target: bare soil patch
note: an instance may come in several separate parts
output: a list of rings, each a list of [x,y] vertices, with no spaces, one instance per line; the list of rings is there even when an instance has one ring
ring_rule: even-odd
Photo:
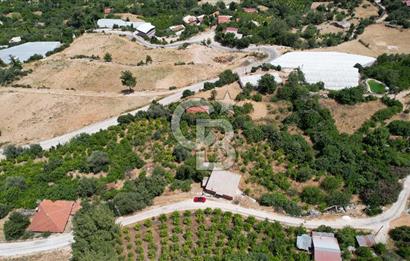
[[[394,54],[397,53],[410,53],[410,29],[398,29],[387,27],[382,24],[374,24],[367,27],[366,28],[363,34],[359,35],[358,39],[343,43],[337,46],[313,49],[313,51],[336,51],[369,56],[376,57],[384,53]]]
[[[85,34],[74,41],[69,48],[60,53],[51,56],[41,61],[27,65],[27,69],[34,69],[32,73],[17,82],[19,84],[29,85],[33,87],[43,87],[61,89],[67,89],[120,92],[123,88],[120,79],[121,71],[130,70],[138,80],[135,90],[167,89],[171,86],[182,87],[203,80],[214,78],[217,74],[226,69],[237,67],[247,59],[243,53],[230,53],[197,45],[189,46],[186,50],[170,49],[152,49],[146,48],[122,36],[94,33],[96,34]],[[89,56],[93,55],[99,56],[101,60],[79,59],[70,59],[78,55]],[[153,62],[147,65],[137,66],[139,62],[146,60],[147,55],[151,56]],[[106,52],[112,54],[112,62],[106,63],[102,59]],[[215,57],[225,57],[229,55],[229,61],[222,63],[214,61]],[[175,65],[179,62],[183,65]]]
[[[91,123],[115,116],[132,108],[136,108],[144,105],[150,102],[150,97],[127,96],[121,97],[96,97],[54,94],[48,93],[25,93],[2,88],[0,91],[0,115],[1,129],[0,144],[8,143],[19,144],[25,144],[39,141],[57,136],[78,129]]]
[[[338,103],[332,99],[320,99],[320,105],[324,106],[330,110],[335,121],[336,126],[339,132],[351,134],[361,127],[366,120],[370,119],[373,114],[377,111],[381,109],[386,107],[382,102],[378,100],[354,105],[342,105]]]
[[[357,18],[369,18],[373,16],[378,16],[378,7],[368,1],[363,1],[361,5],[354,10],[355,16]]]
[[[25,256],[15,257],[4,258],[0,258],[0,260],[7,261],[56,261],[54,260],[62,261],[66,261],[70,260],[71,256],[71,248],[67,248],[61,249],[49,252],[44,252],[37,254]]]

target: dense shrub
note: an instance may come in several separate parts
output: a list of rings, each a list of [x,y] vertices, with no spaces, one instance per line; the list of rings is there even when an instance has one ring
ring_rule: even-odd
[[[30,223],[29,218],[17,212],[14,212],[10,214],[9,218],[4,224],[4,233],[6,240],[16,240],[23,236],[25,232],[25,230],[28,226]]]
[[[396,121],[393,121],[387,126],[391,134],[406,137],[410,137],[410,122],[406,121],[394,120]]]
[[[87,203],[76,215],[73,220],[74,240],[72,247],[73,255],[72,259],[77,261],[80,260],[118,260],[118,255],[115,249],[119,238],[119,226],[115,222],[114,216],[108,207],[101,205],[97,205],[89,206]]]
[[[108,166],[110,162],[109,156],[106,152],[100,151],[93,151],[89,157],[87,159],[87,163],[89,168],[91,172],[96,173],[103,171],[107,171],[108,170]]]
[[[263,194],[259,201],[263,205],[267,206],[271,206],[277,210],[284,211],[288,214],[294,216],[299,216],[303,213],[301,209],[295,202],[288,199],[283,195],[279,193],[275,192],[267,194]]]

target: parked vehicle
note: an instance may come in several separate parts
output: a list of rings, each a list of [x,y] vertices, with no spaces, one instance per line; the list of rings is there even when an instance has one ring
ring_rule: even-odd
[[[203,196],[199,197],[194,197],[193,201],[195,202],[199,202],[202,203],[206,202],[206,197],[201,197]]]

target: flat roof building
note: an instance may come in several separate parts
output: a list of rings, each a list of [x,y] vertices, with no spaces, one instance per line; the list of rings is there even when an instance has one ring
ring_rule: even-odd
[[[338,242],[333,233],[312,232],[312,238],[313,248],[314,260],[317,261],[342,261],[341,254],[341,250],[340,250]]]
[[[220,170],[213,170],[211,175],[206,182],[205,191],[209,193],[226,199],[231,200],[236,196],[240,194],[239,185],[241,177],[240,175],[228,171]]]

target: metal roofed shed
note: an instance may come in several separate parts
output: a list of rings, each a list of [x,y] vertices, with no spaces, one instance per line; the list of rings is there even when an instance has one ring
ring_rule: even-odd
[[[52,51],[61,46],[61,42],[28,42],[23,44],[0,50],[0,59],[6,63],[10,63],[10,56],[12,56],[23,62],[27,61],[30,57],[36,54],[40,55],[45,56],[47,52]]]
[[[126,27],[128,26],[133,28],[136,29],[138,35],[139,34],[145,35],[150,37],[154,36],[155,32],[155,26],[150,23],[142,22],[144,21],[138,22],[129,22],[119,19],[99,19],[97,22],[98,27],[101,28],[107,28],[112,29],[116,26],[121,27]]]
[[[312,245],[312,239],[309,235],[305,234],[304,234],[300,236],[297,236],[297,243],[296,241],[297,248],[302,250],[309,251]]]
[[[259,81],[263,75],[268,74],[274,76],[276,83],[282,83],[282,80],[278,74],[273,72],[269,72],[269,73],[256,74],[250,75],[240,76],[239,82],[242,88],[244,88],[248,83],[252,85],[253,86],[257,86]]]
[[[360,247],[371,247],[375,245],[376,244],[375,239],[373,235],[357,235],[356,238],[357,242]]]
[[[369,66],[375,62],[376,58],[359,55],[356,55],[338,52],[306,52],[298,51],[296,52],[290,52],[283,55],[272,61],[271,64],[275,65],[279,65],[283,68],[291,68],[293,69],[300,68],[305,75],[306,81],[309,83],[316,83],[322,81],[324,84],[326,89],[334,90],[338,90],[351,87],[355,87],[359,84],[360,76],[358,69],[353,66],[358,63],[365,67]]]
[[[240,194],[239,188],[239,184],[241,177],[240,175],[227,171],[219,170],[213,170],[206,184],[205,191],[211,194],[230,200],[232,200],[235,196]]]
[[[317,261],[342,261],[341,254],[341,250],[340,250],[338,242],[333,233],[328,233],[312,232],[313,251],[314,255],[314,260]]]

